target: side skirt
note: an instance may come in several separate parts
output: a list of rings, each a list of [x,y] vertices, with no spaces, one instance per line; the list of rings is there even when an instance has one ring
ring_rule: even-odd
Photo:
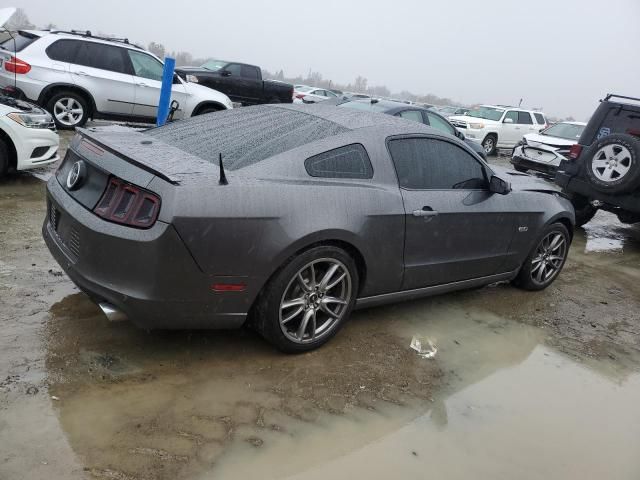
[[[517,275],[518,270],[515,271],[451,283],[409,290],[401,291],[361,298],[357,299],[355,309],[365,308],[426,297],[487,285],[501,281],[508,281],[513,279]]]

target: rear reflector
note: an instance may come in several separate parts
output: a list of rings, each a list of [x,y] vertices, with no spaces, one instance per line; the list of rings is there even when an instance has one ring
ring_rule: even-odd
[[[156,195],[148,191],[134,185],[127,183],[116,177],[112,177],[109,181],[106,189],[97,205],[94,209],[94,213],[103,218],[113,222],[138,228],[149,228],[156,222],[160,207],[160,198]]]
[[[571,146],[569,153],[569,158],[574,160],[578,158],[582,150],[582,145],[578,144],[575,144]]]
[[[6,71],[17,74],[26,74],[31,70],[31,66],[27,63],[11,55],[10,59],[4,62],[4,66]]]
[[[245,290],[246,286],[245,284],[231,284],[220,283],[212,285],[211,289],[215,292],[240,292]]]

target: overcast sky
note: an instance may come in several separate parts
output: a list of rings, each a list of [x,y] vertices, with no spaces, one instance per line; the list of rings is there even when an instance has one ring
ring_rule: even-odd
[[[477,102],[515,104],[523,97],[523,105],[543,108],[548,114],[586,119],[595,108],[598,100],[608,91],[640,97],[640,0],[443,0],[435,2],[420,0],[317,1],[287,0],[192,1],[186,0],[0,0],[0,6],[18,6],[24,9],[32,22],[40,26],[53,22],[58,28],[99,30],[143,42],[159,41],[169,50],[185,50],[198,57],[214,57],[257,64],[271,71],[283,68],[286,75],[304,74],[312,69],[337,82],[346,83],[361,75],[367,78],[370,85],[384,84],[395,92],[406,89],[415,93],[430,93],[467,103]]]

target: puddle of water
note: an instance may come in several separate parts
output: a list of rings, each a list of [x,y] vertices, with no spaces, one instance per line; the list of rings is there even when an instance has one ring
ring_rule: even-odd
[[[439,338],[438,360],[447,374],[448,383],[432,402],[417,402],[409,407],[390,406],[378,412],[358,412],[348,418],[323,416],[320,429],[315,425],[301,426],[290,438],[273,440],[258,452],[240,445],[222,459],[214,471],[222,478],[246,478],[258,470],[263,478],[320,479],[366,478],[371,479],[406,478],[432,478],[455,479],[485,478],[524,479],[554,478],[573,479],[596,478],[637,480],[640,476],[640,408],[640,374],[617,370],[614,364],[579,364],[539,344],[543,334],[541,330],[508,322],[490,315],[466,319],[463,312],[446,308],[433,310],[431,317],[443,320],[407,322],[405,331],[426,333]]]
[[[600,211],[594,218],[594,219],[583,227],[586,235],[586,240],[584,250],[585,253],[594,252],[612,252],[621,253],[627,248],[632,251],[640,250],[640,232],[637,226],[621,224],[615,215]]]

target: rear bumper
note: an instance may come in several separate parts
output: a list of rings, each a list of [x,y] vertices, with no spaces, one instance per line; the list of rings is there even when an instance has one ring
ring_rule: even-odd
[[[513,156],[510,161],[514,165],[515,165],[539,172],[547,175],[552,176],[556,173],[558,167],[555,165],[547,163],[537,162],[523,156],[519,155],[516,152]]]
[[[244,323],[250,304],[244,292],[215,293],[210,288],[212,284],[220,282],[220,277],[203,273],[196,264],[172,225],[158,221],[150,230],[139,230],[106,222],[86,209],[67,194],[54,176],[47,184],[47,213],[42,230],[43,238],[53,256],[74,283],[97,303],[105,301],[112,304],[139,327],[149,329],[187,329],[198,328],[217,329],[236,328]]]

